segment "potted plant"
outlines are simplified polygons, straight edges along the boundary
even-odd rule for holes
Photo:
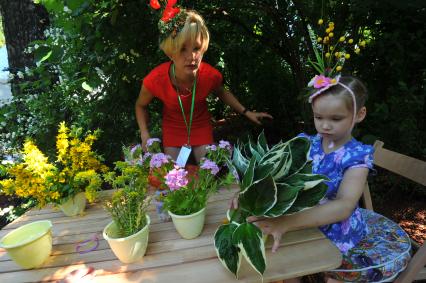
[[[9,195],[13,194],[25,198],[32,198],[36,200],[39,207],[43,207],[47,203],[56,203],[66,215],[71,216],[83,213],[86,203],[86,199],[90,202],[94,201],[102,184],[102,174],[108,172],[108,167],[102,163],[102,158],[92,150],[93,143],[96,141],[100,133],[99,129],[93,132],[89,131],[83,135],[83,129],[73,125],[70,130],[65,123],[61,121],[56,139],[56,146],[57,154],[55,162],[50,162],[46,156],[38,149],[34,142],[28,139],[24,144],[21,159],[7,168],[7,174],[10,177],[0,181],[0,188],[4,193]]]
[[[261,230],[253,224],[246,221],[247,216],[270,217],[275,217],[300,211],[316,205],[325,195],[328,186],[322,182],[328,179],[323,175],[312,174],[311,163],[308,157],[310,146],[309,139],[297,137],[286,142],[280,142],[270,149],[262,132],[258,138],[257,143],[249,142],[235,147],[233,156],[229,163],[239,177],[240,192],[238,193],[239,205],[237,210],[228,211],[228,217],[229,223],[220,226],[215,233],[214,242],[217,254],[219,259],[225,267],[237,276],[243,256],[258,273],[263,274],[266,268],[264,239]]]
[[[116,256],[124,263],[129,263],[134,262],[142,258],[145,254],[148,243],[150,218],[147,212],[151,199],[148,195],[146,190],[148,183],[147,179],[148,171],[143,169],[141,164],[136,162],[130,162],[126,161],[117,161],[115,169],[119,172],[118,176],[115,172],[110,172],[105,175],[105,180],[112,185],[113,188],[118,190],[112,196],[111,200],[107,201],[105,205],[107,211],[111,214],[112,220],[103,230],[103,236],[110,246]]]
[[[161,153],[154,154],[151,159],[150,164],[161,184],[167,188],[167,191],[160,196],[160,200],[164,201],[164,207],[170,215],[177,231],[184,239],[191,239],[197,237],[201,232],[204,225],[207,201],[210,195],[216,192],[219,187],[228,185],[232,183],[234,178],[229,171],[221,176],[218,175],[221,167],[226,165],[224,156],[230,156],[231,148],[229,142],[221,141],[220,146],[212,145],[207,148],[208,151],[206,157],[202,159],[199,168],[190,174],[187,169],[178,167],[169,157]]]

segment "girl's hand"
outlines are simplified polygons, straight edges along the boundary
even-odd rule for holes
[[[252,223],[261,229],[262,233],[267,235],[268,234],[272,235],[274,240],[273,246],[272,247],[272,251],[273,253],[277,251],[280,245],[280,242],[283,234],[287,232],[287,231],[283,217],[269,218],[260,218],[255,216],[251,216],[247,218],[247,221]]]
[[[251,121],[259,125],[262,125],[261,121],[264,117],[265,118],[273,119],[273,117],[269,114],[265,112],[259,112],[251,111],[247,111],[245,114],[246,117]]]

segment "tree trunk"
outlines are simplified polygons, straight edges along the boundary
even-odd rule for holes
[[[26,54],[24,51],[25,49],[31,41],[44,38],[44,30],[49,24],[48,14],[44,7],[33,3],[33,0],[0,0],[0,12],[3,18],[3,28],[7,49],[9,66],[9,70],[13,73],[24,70],[25,66],[29,67],[34,66],[34,62],[32,54]],[[17,95],[19,90],[17,86],[18,78],[17,78],[12,81],[12,94]]]

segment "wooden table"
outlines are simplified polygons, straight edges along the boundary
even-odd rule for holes
[[[233,192],[225,190],[210,198],[207,210],[206,223],[202,233],[198,238],[191,240],[182,239],[177,233],[171,222],[160,222],[154,208],[150,209],[151,222],[148,248],[145,257],[139,262],[127,265],[120,262],[115,256],[102,236],[103,229],[111,219],[100,203],[89,205],[84,216],[72,217],[65,217],[61,211],[50,208],[40,209],[33,209],[5,227],[0,232],[0,238],[13,229],[31,221],[50,219],[53,224],[53,250],[51,255],[41,268],[29,270],[22,269],[12,261],[5,251],[0,249],[0,282],[21,282],[60,281],[70,272],[76,269],[89,266],[95,268],[95,276],[92,282],[164,282],[193,283],[206,282],[261,282],[261,278],[246,263],[242,265],[238,280],[228,271],[221,264],[217,258],[213,243],[213,235],[218,226],[224,221],[228,202]],[[282,240],[282,245],[276,253],[270,253],[271,239],[267,244],[267,268],[264,275],[264,283],[328,270],[338,267],[341,261],[341,256],[337,248],[317,229],[308,229],[287,233]],[[101,242],[96,250],[83,254],[77,253],[75,249],[78,242],[91,238],[96,233]]]

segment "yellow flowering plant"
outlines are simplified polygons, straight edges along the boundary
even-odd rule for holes
[[[315,54],[316,60],[314,61],[309,58],[308,62],[313,66],[320,76],[322,76],[321,81],[325,78],[332,80],[338,73],[342,71],[345,61],[351,59],[351,53],[360,54],[361,47],[365,47],[366,43],[365,41],[360,39],[358,43],[355,43],[354,39],[350,36],[349,32],[345,32],[340,36],[335,36],[335,25],[333,21],[325,24],[323,19],[319,19],[318,24],[323,30],[322,36],[317,36],[312,28],[309,28],[310,36],[313,43],[313,49]]]
[[[25,198],[32,198],[36,200],[40,208],[47,203],[60,203],[75,195],[80,192],[84,192],[89,202],[93,202],[96,199],[98,190],[101,188],[103,182],[102,175],[110,170],[102,163],[103,159],[92,150],[93,143],[99,138],[100,131],[96,130],[92,132],[87,132],[84,136],[82,128],[74,126],[69,129],[64,122],[60,122],[58,133],[56,140],[57,159],[52,164],[48,159],[38,148],[32,140],[28,140],[24,143],[21,160],[9,166],[6,170],[8,177],[0,181],[0,190],[8,195],[14,195]]]

